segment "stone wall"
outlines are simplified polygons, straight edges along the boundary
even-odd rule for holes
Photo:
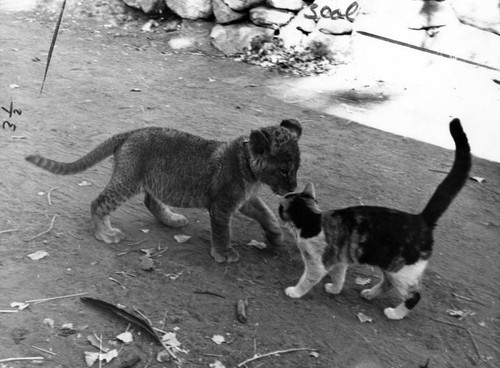
[[[167,8],[183,19],[213,21],[213,27],[209,35],[212,44],[226,55],[233,55],[243,52],[245,48],[249,48],[251,40],[257,36],[269,37],[276,36],[282,39],[285,48],[305,48],[312,42],[321,42],[333,50],[346,46],[346,37],[337,38],[337,36],[350,35],[353,30],[353,24],[359,12],[359,3],[354,0],[316,0],[312,1],[296,0],[123,0],[127,5],[140,9],[146,13],[152,14],[164,12]]]

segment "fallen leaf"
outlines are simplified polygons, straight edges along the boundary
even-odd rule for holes
[[[167,362],[171,360],[171,357],[169,353],[164,349],[160,351],[159,351],[157,355],[156,360],[159,362]]]
[[[90,367],[98,360],[102,361],[106,361],[108,363],[113,359],[117,357],[118,357],[118,352],[115,348],[106,353],[86,352],[84,352],[85,356],[85,360],[88,367]]]
[[[46,318],[43,320],[43,324],[49,326],[51,328],[53,328],[55,324],[54,320],[50,318]]]
[[[133,88],[129,91],[136,92],[141,92],[142,90],[138,88]]]
[[[150,230],[148,229],[142,229],[140,230],[144,233],[149,233]]]
[[[485,327],[486,325],[487,324],[483,321],[481,321],[477,323],[482,327]]]
[[[371,317],[367,316],[364,314],[360,312],[357,315],[357,316],[361,323],[372,322],[373,322],[373,319]]]
[[[224,336],[220,335],[215,335],[210,339],[218,345],[223,344],[221,343],[225,342],[225,340]]]
[[[372,281],[371,280],[370,278],[360,277],[356,277],[355,282],[358,286],[359,285],[363,286],[368,284]]]
[[[213,78],[211,78],[209,76],[208,80],[209,82],[213,82],[217,80]]]
[[[42,196],[46,194],[45,192],[41,191],[42,192],[39,192],[36,194]]]
[[[36,261],[37,260],[39,260],[49,255],[46,251],[44,251],[40,250],[28,255],[29,258]]]
[[[179,234],[180,235],[174,235],[174,239],[179,243],[184,243],[188,241],[191,237],[191,236]]]
[[[475,181],[479,183],[481,183],[485,181],[487,179],[480,177],[474,176],[470,178],[470,179]]]
[[[17,302],[13,302],[9,305],[13,308],[17,308],[19,310],[23,310],[29,306],[30,305],[29,303]]]
[[[214,363],[209,364],[209,367],[212,368],[225,368],[225,367],[219,360],[215,360]]]
[[[165,342],[166,345],[174,347],[180,347],[180,345],[181,345],[176,336],[176,333],[170,332],[166,333],[162,336],[162,341]]]
[[[165,276],[170,278],[170,280],[175,280],[181,276],[182,274],[182,272],[178,272],[180,273],[172,274],[165,274]]]
[[[131,342],[133,341],[133,337],[132,333],[127,331],[128,332],[124,332],[116,336],[116,338],[126,344]]]
[[[93,184],[87,181],[83,181],[77,184],[80,186],[90,186]]]
[[[257,241],[252,239],[251,241],[247,243],[248,246],[252,246],[257,248],[259,249],[263,249],[267,248],[267,244],[266,243]]]
[[[64,329],[73,329],[73,324],[71,323],[66,323],[62,325],[61,328]]]
[[[449,309],[446,310],[446,311],[448,315],[458,318],[460,320],[470,315],[475,315],[475,313],[468,310]]]
[[[105,353],[109,351],[109,348],[106,347],[102,345],[102,341],[98,339],[95,335],[89,335],[88,334],[87,339],[91,345],[97,348],[102,352],[106,352]]]
[[[150,257],[154,254],[154,249],[141,249],[141,251],[145,253],[145,256]]]
[[[313,351],[309,353],[309,356],[316,358],[320,357],[319,356],[319,353],[315,351]]]
[[[140,258],[139,256],[140,265],[139,265],[142,270],[147,271],[153,271],[154,269],[154,264],[153,260],[149,257],[145,256],[141,256]]]
[[[8,86],[12,89],[19,88],[20,86],[16,84],[11,84]]]

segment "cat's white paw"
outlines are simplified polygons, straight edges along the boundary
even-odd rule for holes
[[[326,283],[324,286],[326,292],[332,294],[339,294],[341,291],[342,290],[342,286],[339,286],[332,283]]]
[[[296,287],[289,287],[285,289],[285,293],[288,297],[295,298],[299,298],[303,295],[300,293],[299,293]]]
[[[404,318],[406,316],[407,312],[404,311],[399,308],[386,308],[385,310],[384,308],[384,313],[388,319],[395,320],[400,320]]]

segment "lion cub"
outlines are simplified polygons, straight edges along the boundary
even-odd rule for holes
[[[300,154],[298,143],[302,130],[300,123],[291,119],[282,121],[280,125],[271,126],[251,131],[250,136],[242,136],[232,141],[226,142],[211,140],[169,128],[149,127],[118,134],[106,140],[85,156],[71,163],[64,163],[48,159],[38,155],[28,155],[25,160],[53,173],[64,175],[82,172],[107,157],[113,154],[115,166],[109,183],[91,205],[91,216],[97,239],[109,243],[117,243],[125,237],[122,231],[110,225],[109,215],[128,199],[142,191],[145,192],[145,205],[159,221],[168,226],[179,227],[186,225],[189,221],[184,216],[173,212],[168,206],[181,207],[203,207],[208,209],[211,222],[211,256],[218,262],[236,262],[240,257],[230,244],[231,231],[230,226],[232,215],[238,210],[257,221],[263,229],[265,238],[271,247],[281,245],[283,238],[277,219],[263,201],[258,197],[257,192],[261,183],[267,184],[275,194],[282,195],[297,189],[296,174],[300,164]]]

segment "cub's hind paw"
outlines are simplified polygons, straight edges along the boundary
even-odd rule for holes
[[[233,263],[238,261],[240,257],[239,255],[234,249],[230,248],[221,253],[214,248],[212,246],[211,251],[211,255],[217,263],[223,263],[227,262],[229,263]]]
[[[95,235],[96,239],[104,242],[108,244],[118,243],[125,238],[125,234],[120,230],[116,228],[110,228],[112,229],[107,229],[99,232],[95,232]]]
[[[293,298],[300,298],[302,295],[298,290],[296,287],[289,287],[285,289],[285,293],[288,297]]]
[[[326,292],[332,294],[339,294],[341,291],[342,290],[342,286],[339,286],[332,283],[326,283],[324,286]]]
[[[167,226],[175,228],[179,228],[188,225],[189,221],[185,216],[178,214],[173,213],[166,216],[164,216],[162,220]]]

